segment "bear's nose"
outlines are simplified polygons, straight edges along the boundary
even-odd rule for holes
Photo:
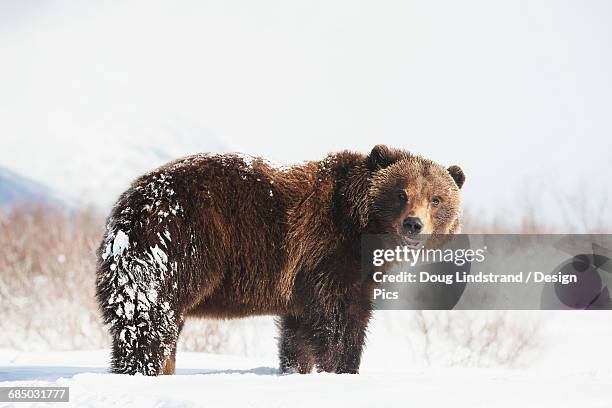
[[[404,229],[410,234],[416,234],[420,233],[423,228],[423,224],[419,217],[408,217],[404,219],[403,224]]]

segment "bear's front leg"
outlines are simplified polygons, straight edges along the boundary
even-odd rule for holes
[[[321,309],[309,319],[311,326],[312,342],[315,352],[318,370],[328,372],[358,374],[365,338],[366,329],[371,315],[371,309],[368,304],[352,303],[348,304],[338,303],[330,307]]]
[[[314,365],[314,359],[312,349],[309,344],[305,325],[301,318],[294,316],[281,316],[277,322],[279,330],[279,349],[280,369],[281,373],[286,374],[296,373],[305,374],[310,373]]]

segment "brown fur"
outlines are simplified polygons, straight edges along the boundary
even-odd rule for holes
[[[113,338],[113,371],[122,373],[169,374],[173,372],[176,342],[185,317],[234,318],[257,315],[278,315],[280,334],[279,347],[282,371],[306,373],[314,367],[329,372],[357,372],[371,308],[372,280],[362,278],[360,263],[360,238],[362,234],[402,233],[402,221],[408,216],[421,216],[427,233],[444,234],[456,232],[459,224],[459,189],[465,177],[457,166],[446,169],[432,162],[400,150],[377,146],[366,156],[348,151],[331,155],[322,160],[279,170],[260,159],[247,160],[237,155],[197,155],[175,161],[141,177],[120,197],[108,220],[107,233],[98,253],[97,295],[103,315]],[[441,201],[436,209],[430,205],[433,197]]]

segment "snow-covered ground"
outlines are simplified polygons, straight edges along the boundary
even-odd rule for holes
[[[605,312],[573,312],[553,313],[539,312],[541,331],[528,363],[518,368],[471,368],[461,365],[427,364],[415,357],[401,331],[385,328],[391,321],[396,327],[401,321],[397,312],[393,319],[374,319],[359,375],[338,375],[319,373],[307,375],[278,375],[272,330],[260,330],[259,334],[265,342],[261,345],[262,353],[252,353],[251,357],[207,353],[179,352],[177,359],[177,375],[157,378],[108,374],[108,350],[82,351],[32,351],[0,350],[0,386],[70,386],[70,405],[104,407],[220,406],[227,407],[349,406],[356,407],[391,406],[464,407],[608,407],[612,406],[612,356],[608,346],[612,333],[611,317]],[[519,312],[508,315],[508,319],[526,319],[530,313]],[[29,406],[20,402],[16,407]]]
[[[200,353],[179,353],[177,363],[180,368],[176,376],[149,377],[106,374],[108,352],[104,351],[81,352],[26,353],[5,350],[0,352],[0,386],[70,386],[70,406],[123,407],[201,406],[206,407],[296,407],[331,406],[372,407],[376,406],[481,407],[608,407],[612,406],[612,370],[549,370],[450,368],[409,368],[393,369],[390,361],[388,369],[363,367],[360,375],[313,374],[309,375],[279,375],[274,360],[244,358]],[[28,406],[26,402],[13,405]]]

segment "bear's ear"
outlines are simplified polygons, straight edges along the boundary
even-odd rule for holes
[[[460,190],[465,181],[465,175],[463,171],[460,167],[456,165],[452,165],[447,169],[449,173]]]
[[[380,144],[374,147],[370,153],[368,157],[368,167],[370,171],[374,171],[387,166],[391,161],[391,153],[389,148],[386,145]]]

